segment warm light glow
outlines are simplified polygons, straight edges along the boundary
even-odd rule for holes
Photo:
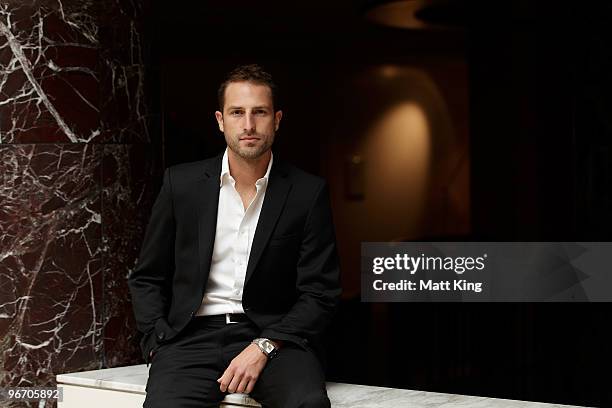
[[[362,151],[368,166],[366,186],[366,205],[372,207],[368,213],[375,217],[381,217],[381,221],[397,220],[398,231],[413,230],[422,218],[427,200],[427,194],[432,146],[430,127],[424,110],[414,102],[399,104],[385,113],[368,132]]]
[[[380,72],[383,77],[389,79],[396,77],[400,74],[400,71],[397,66],[391,65],[386,65],[381,67]]]
[[[418,0],[400,0],[381,4],[367,11],[366,16],[369,20],[379,24],[385,25],[398,28],[422,28],[429,26],[415,17],[415,12],[422,7],[422,1]]]

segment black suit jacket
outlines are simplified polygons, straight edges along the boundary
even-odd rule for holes
[[[261,336],[292,342],[307,349],[311,347],[321,357],[321,334],[331,320],[340,296],[339,269],[328,189],[325,181],[282,162],[275,157],[272,167],[248,262],[242,300],[245,313],[261,330]],[[148,362],[150,351],[173,338],[184,329],[199,307],[207,284],[216,230],[222,155],[207,160],[173,166],[165,171],[163,185],[155,202],[137,265],[128,278],[137,326],[142,333],[141,347],[144,359]]]

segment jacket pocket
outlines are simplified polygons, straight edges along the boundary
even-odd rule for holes
[[[270,246],[276,246],[293,245],[297,243],[300,237],[301,236],[297,233],[293,233],[295,234],[291,234],[279,236],[274,236],[270,238],[269,243]]]

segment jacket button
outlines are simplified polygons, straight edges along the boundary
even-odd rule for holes
[[[249,307],[244,307],[244,311],[246,312],[252,309]]]
[[[303,344],[308,344],[308,340],[306,339],[302,339]]]
[[[158,340],[164,340],[165,336],[165,332],[159,332],[157,335]]]

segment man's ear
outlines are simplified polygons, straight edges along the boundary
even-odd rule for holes
[[[282,116],[282,110],[279,110],[275,112],[275,131],[278,131],[279,126]]]
[[[223,115],[220,111],[216,111],[215,114],[216,119],[218,123],[219,128],[221,132],[224,132],[223,121]]]

